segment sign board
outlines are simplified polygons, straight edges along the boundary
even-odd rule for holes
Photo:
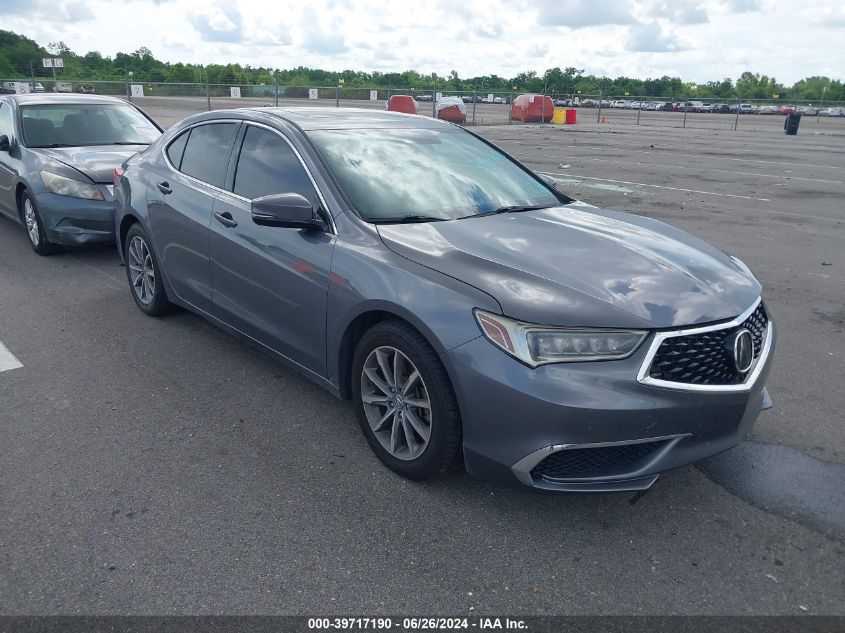
[[[492,93],[488,93],[486,101],[489,103],[493,103],[494,101],[494,94]]]
[[[314,100],[318,99],[318,89],[313,88],[309,88],[309,99]]]
[[[435,99],[436,101],[440,101],[442,98],[442,92],[436,92],[435,95]]]
[[[377,101],[378,99],[378,91],[376,90],[370,90],[370,101]]]
[[[63,68],[63,58],[42,58],[42,63],[44,68]]]
[[[30,84],[23,82],[15,82],[14,89],[17,94],[26,94],[31,93]]]
[[[144,97],[144,86],[141,84],[131,84],[131,97]]]
[[[230,97],[233,98],[241,98],[241,91],[240,87],[230,87]]]
[[[779,99],[779,95],[778,93],[774,93],[772,96],[773,99]]]

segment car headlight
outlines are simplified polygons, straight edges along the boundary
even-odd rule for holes
[[[47,191],[58,195],[84,199],[97,200],[105,200],[98,187],[95,185],[45,171],[41,171],[40,174],[44,185]]]
[[[572,328],[543,326],[521,322],[475,309],[475,317],[485,337],[495,345],[520,361],[532,367],[552,363],[616,360],[628,358],[640,345],[649,332],[637,330]]]

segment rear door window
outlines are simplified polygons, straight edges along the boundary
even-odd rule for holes
[[[182,156],[180,171],[199,180],[219,188],[223,188],[230,155],[238,129],[239,123],[213,123],[192,128],[190,135]]]

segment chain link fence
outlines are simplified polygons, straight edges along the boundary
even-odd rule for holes
[[[483,87],[470,91],[456,91],[436,86],[413,89],[380,86],[350,87],[342,85],[326,86],[302,86],[157,82],[107,81],[17,77],[0,80],[2,92],[45,92],[98,94],[124,97],[135,102],[168,125],[198,111],[242,107],[294,106],[350,107],[377,109],[393,109],[391,97],[405,96],[403,112],[411,109],[421,115],[441,118],[464,125],[491,125],[563,122],[568,119],[558,111],[575,110],[568,120],[586,126],[645,126],[707,128],[726,130],[778,130],[784,115],[796,112],[812,119],[815,131],[845,134],[845,102],[822,102],[725,98],[697,95],[680,95],[669,97],[594,94],[590,95],[553,93],[527,96],[534,103],[547,103],[536,116],[525,117],[519,105],[514,110],[514,102],[522,94],[518,91],[492,91]]]

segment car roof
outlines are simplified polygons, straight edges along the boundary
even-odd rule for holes
[[[7,97],[14,100],[20,105],[68,104],[103,104],[126,103],[124,99],[110,96],[100,95],[73,94],[61,93],[30,93],[26,94],[4,95]]]
[[[306,131],[326,129],[397,128],[441,129],[453,127],[450,123],[429,117],[401,113],[383,110],[360,108],[304,107],[256,107],[230,110],[215,110],[191,117],[191,122],[215,118],[250,118],[258,120],[272,118],[283,120],[291,123]]]

